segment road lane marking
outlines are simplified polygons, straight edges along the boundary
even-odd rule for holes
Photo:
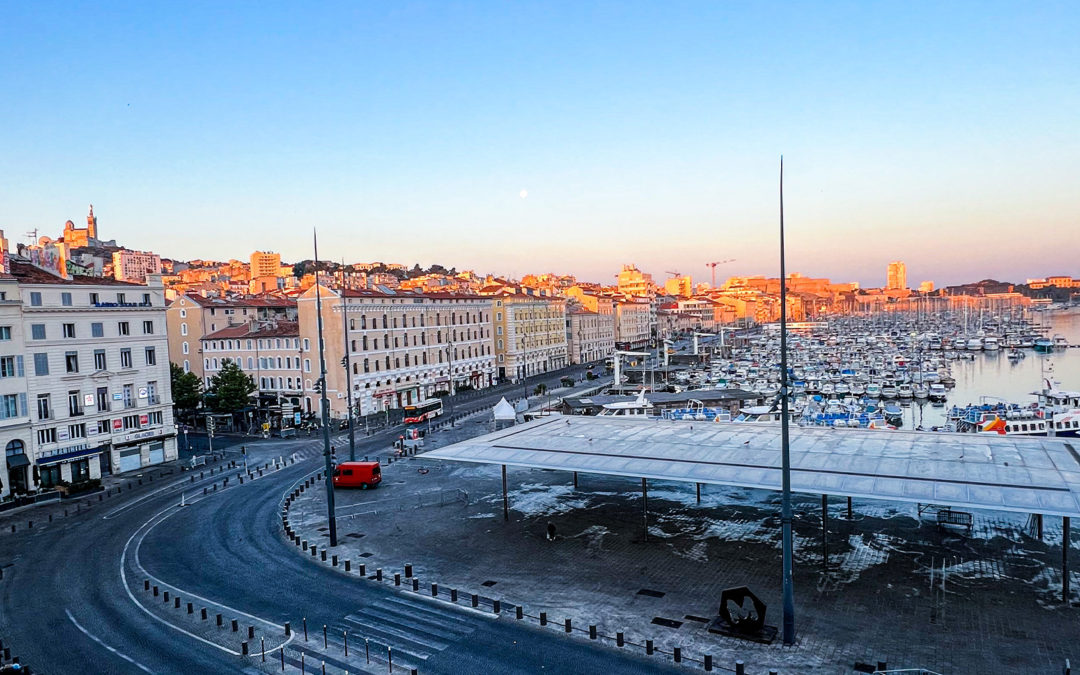
[[[73,616],[69,609],[65,609],[65,613],[74,626],[81,632],[99,645],[115,655],[139,668],[143,671],[152,674],[153,671],[125,654],[106,644],[99,638],[88,631],[82,626],[78,622]]]

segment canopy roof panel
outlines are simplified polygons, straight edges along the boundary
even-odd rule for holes
[[[792,427],[790,431],[792,491],[1063,516],[1080,516],[1080,455],[1072,439],[1024,438],[1010,436]],[[717,423],[646,419],[577,416],[538,420],[428,452],[427,458],[779,490],[781,486],[780,425],[761,423]]]

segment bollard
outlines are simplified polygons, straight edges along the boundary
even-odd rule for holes
[[[376,579],[377,581],[381,581],[383,580],[383,576],[381,568],[377,568],[376,571]]]
[[[540,612],[539,619],[540,625],[542,626],[546,626],[547,624],[547,613],[545,612]]]
[[[306,622],[306,618],[305,616],[302,620],[303,624],[303,627],[304,639],[306,643],[308,640],[308,634]]]
[[[704,670],[707,672],[711,672],[713,667],[713,660],[711,654],[705,654],[703,661]]]
[[[208,617],[208,613],[207,608],[203,607],[202,609],[201,607],[201,620],[205,621]]]
[[[241,650],[242,656],[247,656],[249,652],[249,646],[247,641],[243,641],[241,644]]]
[[[327,554],[326,549],[322,550],[320,555],[321,559],[323,562],[327,561]]]
[[[348,658],[348,635],[347,631],[343,631],[344,656]]]
[[[499,600],[493,600],[493,611],[496,615],[501,613],[501,601]]]
[[[178,596],[174,598],[174,608],[178,610],[181,606],[181,598]]]
[[[682,659],[681,658],[681,647],[675,646],[677,647],[673,647],[673,659],[675,663],[680,663]]]
[[[412,589],[415,593],[419,591],[419,581],[417,578],[413,578],[412,581]]]
[[[159,590],[158,586],[154,585],[152,591],[153,596],[156,597],[159,595]]]
[[[149,579],[144,579],[144,590],[149,590],[150,588],[150,583]]]
[[[169,591],[164,591],[163,594],[163,602],[168,603],[170,598],[170,594]]]
[[[412,576],[413,568],[412,564],[404,564],[404,572],[405,578],[411,578]]]
[[[317,557],[317,555],[318,551],[317,546],[312,545],[310,548],[310,552],[312,556],[313,557]]]
[[[451,591],[451,601],[455,603],[457,602],[458,598],[458,593],[457,589],[452,588]]]
[[[326,649],[328,645],[327,629],[327,625],[325,624],[323,625],[324,641],[324,649]]]
[[[396,586],[400,586],[401,577],[400,573],[395,573],[394,578],[394,585]]]
[[[266,661],[265,638],[260,638],[262,658],[263,663],[264,662]]]
[[[471,594],[471,606],[474,608],[478,607],[478,595],[476,594]]]
[[[523,608],[521,605],[515,607],[515,616],[517,620],[522,620],[524,615]]]
[[[565,618],[565,629],[564,629],[566,633],[571,633],[572,629],[571,619],[567,618],[566,620]]]
[[[743,660],[737,660],[735,664],[735,671],[736,675],[745,675],[745,666]]]
[[[878,661],[877,664],[877,670],[882,671],[886,671],[888,667],[887,668],[887,663],[883,661]]]
[[[347,559],[345,560],[344,561],[344,571],[346,572],[350,572],[351,570],[351,561]]]
[[[358,568],[358,573],[362,576],[366,576],[366,565],[363,563],[358,563],[359,567]]]
[[[589,625],[589,638],[593,640],[597,639],[597,629],[596,625]]]
[[[16,530],[16,525],[12,524],[14,525],[11,525],[11,532],[13,532],[13,534]]]
[[[332,566],[337,567],[338,565],[338,556],[333,554],[332,559]]]
[[[247,633],[248,633],[248,638],[253,640],[254,636],[255,630],[254,626],[249,625]]]
[[[432,583],[431,586],[431,593],[432,597],[437,597],[438,595],[438,587],[437,583]]]
[[[194,608],[193,603],[189,602],[188,604],[187,602],[187,614],[193,614],[194,612]]]
[[[646,655],[652,655],[654,651],[653,639],[646,639]]]
[[[616,643],[618,647],[623,647],[625,642],[624,633],[620,631],[616,633]]]
[[[217,613],[216,616],[216,625],[219,627],[223,626],[223,616],[221,613]]]
[[[291,623],[287,621],[284,625],[285,632],[285,636],[288,637],[292,635],[291,627]]]

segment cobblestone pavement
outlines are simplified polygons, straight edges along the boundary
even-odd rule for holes
[[[1024,515],[976,512],[973,532],[941,529],[919,515],[915,505],[856,500],[850,521],[843,498],[830,501],[828,573],[822,571],[821,500],[802,496],[795,497],[797,645],[757,644],[707,633],[703,619],[715,616],[722,589],[746,584],[769,605],[767,623],[780,624],[779,494],[705,485],[699,504],[692,485],[650,482],[648,542],[643,539],[640,481],[582,474],[575,489],[571,475],[550,471],[508,470],[510,521],[504,523],[499,467],[481,467],[425,461],[422,454],[384,466],[384,485],[377,491],[337,491],[339,555],[393,571],[411,563],[419,579],[524,606],[530,616],[546,612],[553,622],[571,618],[576,625],[596,624],[603,635],[624,631],[628,641],[651,639],[668,653],[675,645],[696,659],[707,653],[729,667],[742,658],[750,674],[768,671],[837,673],[868,672],[881,661],[891,668],[924,668],[940,673],[1060,673],[1067,658],[1080,663],[1080,609],[1060,603],[1061,520],[1047,518],[1043,542],[1028,535]],[[306,538],[325,546],[325,493],[319,488],[308,491],[294,506],[293,521]],[[491,430],[491,424],[480,415],[428,438],[428,450]],[[545,539],[548,523],[556,527],[556,541]],[[1073,575],[1072,589],[1080,588],[1080,577]]]

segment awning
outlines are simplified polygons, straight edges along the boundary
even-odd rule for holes
[[[98,454],[108,449],[108,445],[104,444],[91,448],[86,448],[51,456],[38,458],[38,465],[46,465],[65,462],[87,456]]]
[[[114,448],[126,447],[136,445],[140,445],[148,442],[170,438],[176,436],[176,432],[169,432],[156,435],[144,437],[122,442],[114,442],[113,445]]]
[[[7,455],[7,464],[9,469],[22,467],[31,465],[28,457],[24,454]]]

